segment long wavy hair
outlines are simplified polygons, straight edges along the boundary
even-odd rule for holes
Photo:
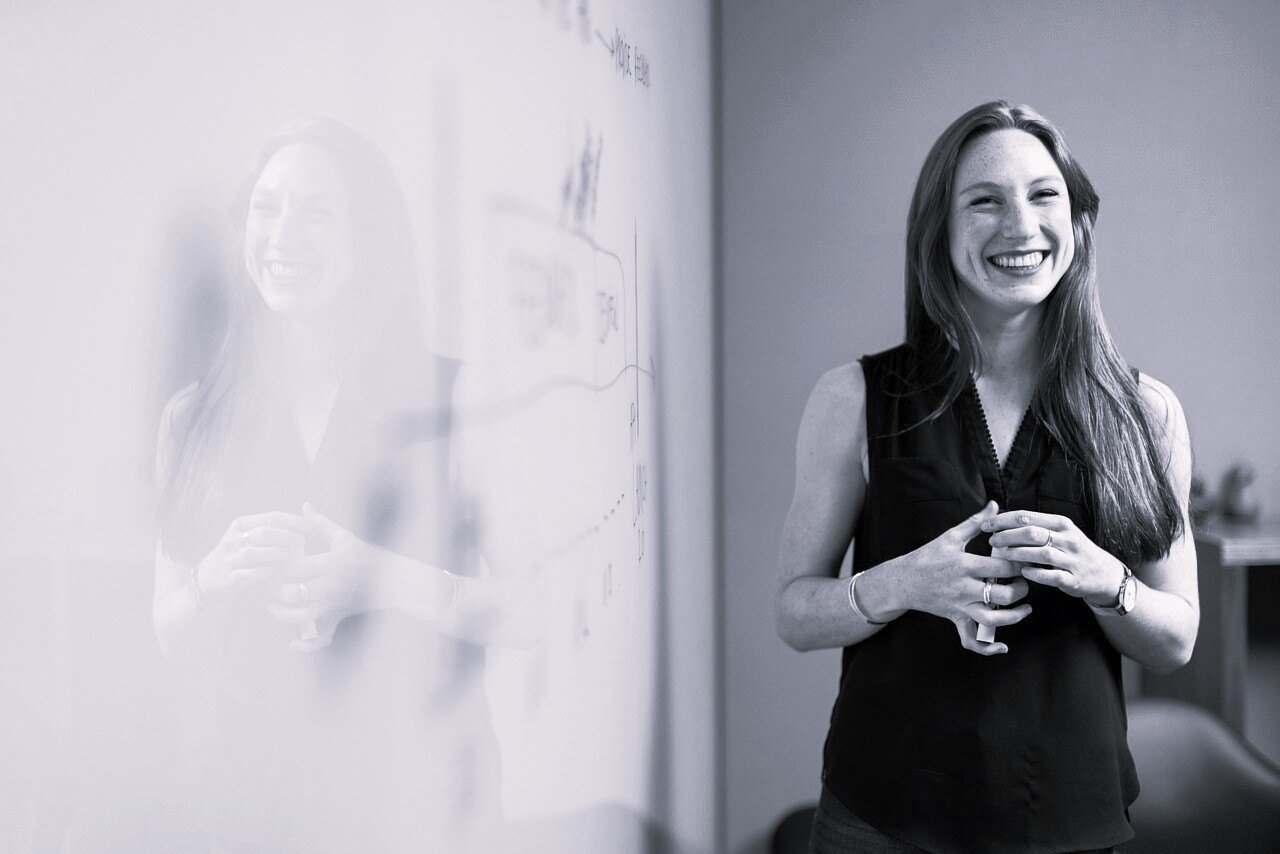
[[[372,143],[346,125],[328,118],[311,118],[273,134],[257,149],[230,209],[226,287],[227,323],[222,339],[204,379],[170,405],[160,463],[161,484],[156,520],[166,549],[181,525],[196,516],[220,494],[221,478],[229,453],[246,453],[282,416],[279,367],[272,355],[280,334],[280,319],[267,307],[246,269],[244,241],[251,194],[264,168],[276,153],[290,144],[312,144],[332,154],[344,178],[354,239],[352,280],[339,292],[338,318],[329,349],[334,375],[359,374],[356,390],[370,398],[405,369],[407,356],[419,345],[417,329],[421,319],[416,258],[409,214],[400,185],[388,160]]]
[[[1093,232],[1099,209],[1099,197],[1085,173],[1068,148],[1059,129],[1032,109],[1001,100],[978,105],[954,121],[935,142],[921,169],[910,208],[906,247],[906,339],[928,363],[938,366],[935,381],[945,386],[941,404],[929,417],[938,417],[983,370],[986,356],[978,330],[961,299],[961,284],[950,260],[948,220],[957,165],[964,146],[973,139],[998,130],[1023,130],[1042,142],[1061,171],[1068,190],[1075,249],[1072,263],[1046,300],[1041,320],[1042,361],[1031,410],[1072,460],[1082,467],[1090,486],[1099,543],[1125,562],[1150,561],[1165,555],[1182,528],[1182,516],[1156,440],[1157,426],[1142,399],[1135,374],[1119,353],[1105,325],[1098,296]]]

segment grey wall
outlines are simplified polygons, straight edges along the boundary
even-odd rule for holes
[[[1188,414],[1199,470],[1215,483],[1234,458],[1250,459],[1260,469],[1259,494],[1273,513],[1280,509],[1280,449],[1275,441],[1280,395],[1272,367],[1280,356],[1277,227],[1280,172],[1276,160],[1279,7],[1272,3],[990,2],[723,4],[724,212],[723,354],[728,826],[729,851],[754,852],[778,814],[818,794],[821,745],[839,668],[836,652],[795,654],[774,635],[772,609],[778,535],[793,491],[795,434],[808,392],[823,370],[901,341],[902,263],[906,210],[916,175],[931,142],[961,111],[995,96],[1030,104],[1059,124],[1103,197],[1098,233],[1100,282],[1109,326],[1127,359],[1173,387]]]

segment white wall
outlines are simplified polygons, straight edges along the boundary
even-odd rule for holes
[[[1214,485],[1234,458],[1250,459],[1260,471],[1259,494],[1271,514],[1280,511],[1280,387],[1271,376],[1280,353],[1276,198],[1280,195],[1277,157],[1280,8],[1266,2],[1063,3],[990,0],[981,3],[735,2],[723,4],[724,453],[729,851],[759,851],[763,834],[783,811],[818,794],[821,746],[839,671],[836,652],[798,654],[786,648],[773,632],[772,603],[778,536],[793,490],[795,433],[807,394],[823,370],[900,342],[902,333],[902,260],[907,206],[920,165],[933,140],[960,112],[996,96],[1030,104],[1060,125],[1103,198],[1097,231],[1101,294],[1112,333],[1129,361],[1172,386],[1188,413],[1198,469]]]

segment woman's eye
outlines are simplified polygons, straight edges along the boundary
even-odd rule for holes
[[[1060,195],[1058,191],[1054,189],[1047,188],[1037,191],[1033,196],[1033,198],[1054,198]]]
[[[970,204],[972,206],[976,206],[993,204],[997,202],[996,198],[992,196],[982,196],[971,199]]]

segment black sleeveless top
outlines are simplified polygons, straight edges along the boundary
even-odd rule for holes
[[[229,852],[401,852],[455,848],[476,823],[492,821],[499,811],[498,749],[483,684],[483,648],[439,633],[434,626],[390,609],[355,614],[340,622],[328,647],[306,654],[289,649],[298,627],[278,622],[268,611],[270,585],[246,591],[226,616],[204,775],[208,791],[199,823]],[[167,546],[187,566],[209,553],[235,517],[270,511],[302,512],[304,501],[368,543],[464,576],[470,569],[455,539],[460,529],[448,480],[449,408],[458,362],[425,352],[392,381],[386,400],[371,399],[362,391],[374,383],[357,378],[339,390],[317,455],[309,462],[293,422],[279,419],[265,423],[250,449],[231,455],[220,475],[218,495],[200,516],[187,518]],[[328,546],[313,537],[308,554]]]
[[[844,650],[841,683],[825,748],[823,780],[832,793],[862,819],[895,837],[935,852],[1060,852],[1113,846],[1133,837],[1126,812],[1139,790],[1126,739],[1126,718],[1119,656],[1085,603],[1050,587],[1032,583],[1027,598],[1034,612],[1017,625],[998,628],[998,639],[1009,646],[1008,654],[984,657],[963,648],[949,619],[910,610],[867,639]],[[945,385],[908,345],[861,359],[866,382],[869,484],[854,540],[854,572],[911,552],[996,499],[1001,510],[1024,509],[1069,516],[1086,535],[1095,535],[1087,481],[1031,412],[1023,419],[1002,471],[998,465],[975,386],[971,386],[935,420],[921,422],[941,401]],[[970,553],[990,554],[987,534],[970,541]]]

